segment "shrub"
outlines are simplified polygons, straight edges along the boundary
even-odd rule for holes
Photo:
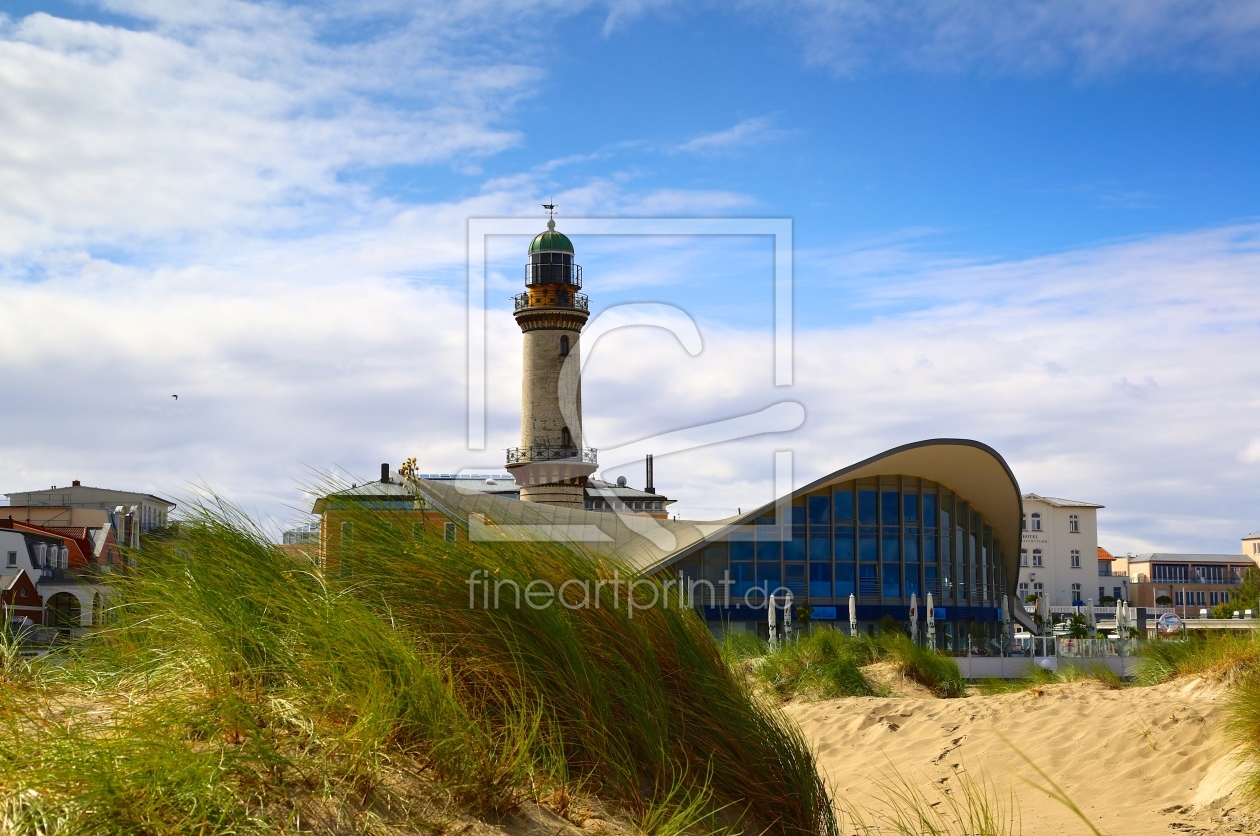
[[[763,659],[756,669],[757,676],[781,697],[804,696],[819,699],[827,699],[846,696],[872,696],[881,693],[861,673],[860,666],[869,663],[873,657],[873,648],[869,641],[849,637],[834,627],[817,628],[808,636],[782,645]]]

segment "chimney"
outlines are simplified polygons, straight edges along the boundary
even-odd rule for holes
[[[76,479],[72,481],[72,485],[73,487],[77,487],[81,486],[81,481]]]
[[[389,463],[381,463],[381,477],[380,479],[381,483],[387,484],[391,483],[389,472]]]
[[[646,481],[645,492],[655,494],[654,485],[654,478],[653,455],[648,453],[645,458],[646,474]]]

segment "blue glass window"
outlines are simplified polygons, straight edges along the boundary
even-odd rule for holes
[[[858,500],[859,522],[865,525],[873,525],[878,523],[877,516],[878,505],[877,492],[872,490],[864,490],[858,492]]]
[[[791,532],[791,538],[783,543],[783,559],[786,561],[805,561],[805,530],[803,526],[793,526]]]
[[[837,526],[835,530],[835,561],[854,561],[856,557],[853,527],[845,526]]]
[[[938,574],[937,566],[925,565],[924,570],[924,577],[925,581],[924,585],[925,593],[930,592],[935,596],[939,596],[940,590],[937,584]]]
[[[859,538],[859,559],[863,562],[873,562],[878,560],[878,544],[877,529],[864,527],[860,529]]]
[[[779,563],[768,563],[764,564],[759,562],[756,567],[756,583],[765,593],[769,594],[782,586],[782,581],[781,568]]]
[[[919,540],[916,534],[912,530],[908,530],[904,542],[904,559],[907,564],[917,564],[919,561]]]
[[[883,580],[882,587],[884,597],[901,597],[900,572],[900,565],[893,563],[883,563]]]
[[[900,561],[900,532],[885,532],[883,536],[883,559],[887,562],[896,562]]]
[[[903,494],[903,519],[905,523],[917,523],[919,520],[918,494]]]
[[[742,595],[750,590],[754,582],[753,563],[733,562],[730,565],[730,574],[732,595]]]
[[[831,505],[830,496],[825,494],[809,496],[807,501],[808,513],[808,522],[812,525],[816,524],[827,525],[831,523]]]
[[[806,521],[806,507],[802,504],[791,505],[789,517],[791,524],[796,525],[804,525]]]
[[[784,565],[785,587],[795,595],[804,595],[806,588],[806,566],[802,563],[797,564],[793,563],[789,563]]]
[[[729,543],[730,549],[730,559],[733,561],[748,560],[752,560],[754,556],[754,545],[751,541],[743,540],[736,540],[732,539]]]
[[[859,565],[859,595],[866,596],[874,596],[879,594],[877,574],[877,567],[874,563],[869,565]]]
[[[918,574],[918,567],[906,566],[906,573],[904,595],[908,598],[911,594],[922,596],[922,592],[919,585]]]
[[[764,540],[759,540],[756,544],[756,556],[759,563],[763,561],[770,562],[777,562],[780,558],[780,551],[781,543],[776,539],[768,539]]]
[[[854,522],[854,498],[851,490],[834,491],[833,497],[834,505],[834,521],[838,523],[843,522]]]
[[[835,563],[835,570],[834,593],[836,598],[846,598],[855,592],[855,563]]]
[[[933,494],[923,494],[923,522],[926,527],[937,527],[937,495]]]
[[[926,534],[923,539],[923,561],[928,564],[933,564],[937,562],[937,537],[933,534]]]
[[[830,562],[832,557],[832,543],[829,531],[825,530],[821,532],[811,531],[808,541],[808,557],[811,562],[819,561]],[[850,557],[852,552],[852,548],[850,544]]]
[[[900,524],[899,509],[899,493],[895,491],[885,491],[881,493],[882,515],[882,524],[888,526]]]
[[[824,563],[810,562],[809,567],[809,595],[813,598],[832,598],[832,568],[830,563]]]

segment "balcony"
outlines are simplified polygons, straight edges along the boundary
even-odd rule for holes
[[[545,285],[565,285],[577,288],[582,288],[582,266],[570,263],[531,263],[526,264],[526,286]]]
[[[529,447],[508,449],[506,463],[510,465],[537,462],[572,461],[586,464],[597,465],[597,450],[593,448],[579,448],[571,446],[549,445],[534,445]]]
[[[596,449],[559,445],[534,445],[529,447],[511,448],[507,450],[506,465],[518,484],[524,487],[539,485],[564,483],[573,484],[595,472],[598,467]]]
[[[516,312],[529,309],[556,308],[589,311],[589,299],[586,295],[578,293],[570,293],[562,290],[555,293],[528,292],[519,294],[513,297]]]

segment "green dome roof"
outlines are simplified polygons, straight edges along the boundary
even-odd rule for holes
[[[533,240],[528,250],[529,254],[541,252],[564,252],[574,254],[574,248],[569,238],[560,232],[555,231],[554,221],[548,221],[548,230],[537,235]]]

